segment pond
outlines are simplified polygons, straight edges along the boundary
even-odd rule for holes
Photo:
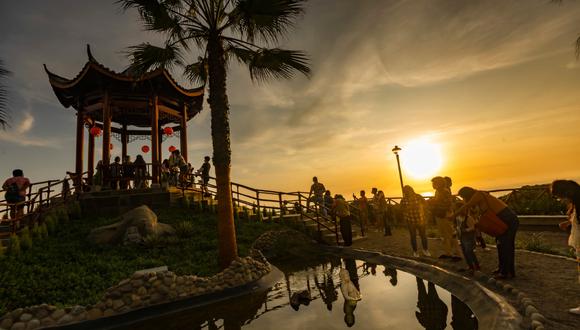
[[[288,265],[279,265],[285,276],[268,290],[161,317],[156,319],[131,324],[131,328],[148,329],[288,329],[345,329],[350,327],[361,329],[477,329],[477,320],[468,306],[442,288],[415,276],[385,265],[370,264],[359,260],[340,258],[334,258],[309,267]],[[357,302],[347,301],[344,297],[341,288],[340,269],[346,269],[353,285],[359,289],[362,299]]]

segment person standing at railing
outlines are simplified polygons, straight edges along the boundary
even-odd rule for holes
[[[135,172],[133,164],[131,160],[130,156],[127,155],[123,161],[122,168],[122,179],[120,183],[121,189],[123,190],[130,189],[131,187],[130,183],[134,180],[135,174]]]
[[[568,217],[568,221],[561,223],[559,228],[566,230],[571,229],[568,244],[575,249],[577,261],[578,275],[578,281],[580,284],[580,213],[578,210],[580,206],[580,185],[574,181],[570,180],[556,180],[551,185],[551,191],[552,195],[565,201],[568,207],[567,213]],[[575,308],[569,309],[569,312],[573,314],[580,315],[580,306]]]
[[[331,215],[334,219],[334,213],[333,215],[332,209],[334,202],[334,200],[331,194],[330,190],[326,190],[324,197],[324,205],[327,210],[331,210],[331,212],[330,217]]]
[[[147,171],[147,165],[145,161],[141,155],[137,155],[136,158],[135,162],[133,162],[133,166],[135,171],[134,188],[137,189],[142,189],[146,188],[147,184],[146,185]]]
[[[187,164],[184,159],[179,150],[174,150],[171,154],[169,158],[169,165],[171,173],[171,185],[175,186],[179,183],[181,184],[183,181],[183,175],[187,170]]]
[[[163,187],[167,187],[168,183],[169,185],[170,173],[169,161],[168,159],[164,159],[161,165],[161,172],[160,170],[161,176],[161,184]]]
[[[334,198],[333,212],[339,219],[340,230],[345,246],[352,246],[352,233],[351,216],[348,204],[342,195],[336,194]]]
[[[119,183],[122,179],[122,166],[120,162],[121,158],[118,156],[114,158],[114,163],[110,165],[110,181],[111,189],[114,190],[118,190],[119,188]]]
[[[2,189],[5,190],[5,199],[8,204],[10,204],[10,215],[11,219],[19,219],[23,216],[24,210],[24,202],[26,198],[27,190],[31,184],[29,179],[25,177],[21,169],[16,169],[12,171],[13,176],[7,179],[2,186]]]
[[[441,259],[449,258],[453,261],[460,261],[462,258],[458,255],[461,254],[457,238],[454,235],[454,227],[455,217],[449,217],[452,212],[454,198],[451,194],[449,186],[447,182],[443,177],[438,176],[431,179],[435,193],[434,197],[429,200],[429,205],[436,222],[439,233],[443,240],[443,253],[438,257]]]
[[[208,197],[210,196],[208,188],[208,185],[210,177],[210,172],[211,166],[210,162],[211,158],[209,156],[205,156],[204,158],[204,162],[200,167],[200,168],[197,172],[197,174],[201,176],[202,182],[202,191],[204,195],[204,196]]]
[[[307,202],[307,208],[309,208],[310,202],[313,200],[317,208],[323,205],[324,201],[324,200],[323,196],[326,191],[326,189],[324,185],[317,180],[319,179],[315,176],[312,180],[313,180],[313,184],[311,186]],[[322,212],[326,217],[326,211],[324,207],[322,207]]]
[[[368,200],[366,196],[366,192],[362,189],[360,192],[360,198],[357,198],[355,194],[353,192],[353,198],[359,209],[360,215],[360,220],[361,224],[363,227],[363,231],[368,229],[368,225],[369,205]]]
[[[415,192],[411,186],[407,185],[403,189],[403,197],[400,203],[403,216],[407,224],[410,235],[411,243],[414,257],[419,257],[416,236],[418,232],[420,237],[424,256],[432,256],[428,250],[428,243],[426,235],[425,206],[425,201],[423,197]]]

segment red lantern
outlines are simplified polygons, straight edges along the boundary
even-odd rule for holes
[[[113,150],[113,145],[111,142],[109,145],[109,149],[112,150]]]
[[[175,146],[171,146],[168,148],[169,152],[173,153],[176,149],[176,147]]]
[[[98,127],[95,126],[90,129],[90,134],[95,137],[99,137],[101,135],[102,131],[99,127]]]
[[[168,136],[174,135],[173,134],[173,128],[171,127],[165,127],[163,130],[164,134]]]
[[[143,153],[148,153],[150,150],[149,146],[145,145],[141,147],[141,149]]]

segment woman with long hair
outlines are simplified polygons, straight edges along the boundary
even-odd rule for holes
[[[443,253],[438,257],[441,259],[449,258],[453,261],[457,261],[461,260],[460,254],[461,254],[458,241],[456,237],[454,237],[454,225],[453,221],[454,217],[449,218],[452,211],[454,198],[451,193],[449,183],[441,176],[432,178],[432,187],[436,190],[433,198],[429,199],[429,204],[431,212],[435,219],[439,233],[443,240]]]
[[[477,207],[481,214],[489,210],[493,212],[499,219],[507,225],[507,230],[501,235],[496,237],[498,256],[498,269],[493,272],[496,278],[501,279],[507,279],[515,277],[515,238],[519,225],[518,217],[515,213],[506,203],[484,191],[480,191],[470,187],[462,187],[457,194],[464,200],[465,205],[457,210],[452,216],[454,218],[466,209]]]
[[[580,284],[580,212],[578,212],[580,205],[580,185],[574,181],[570,180],[555,180],[551,185],[551,192],[554,197],[561,199],[567,203],[568,207],[567,211],[568,221],[560,224],[560,227],[564,230],[571,229],[568,244],[575,249],[578,265],[578,280]],[[569,312],[580,316],[580,306],[575,308],[570,309]]]

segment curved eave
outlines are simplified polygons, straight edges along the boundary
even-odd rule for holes
[[[100,74],[117,81],[132,83],[142,83],[160,76],[162,76],[166,83],[179,93],[187,97],[196,97],[204,95],[204,86],[192,89],[187,89],[179,85],[165,69],[161,68],[148,72],[141,76],[137,77],[130,75],[118,73],[109,69],[98,62],[95,59],[90,51],[90,47],[87,46],[87,53],[89,59],[77,76],[72,79],[68,79],[52,73],[44,64],[44,68],[49,78],[49,81],[52,87],[64,90],[73,88],[82,81],[85,76],[92,70],[94,70]]]

